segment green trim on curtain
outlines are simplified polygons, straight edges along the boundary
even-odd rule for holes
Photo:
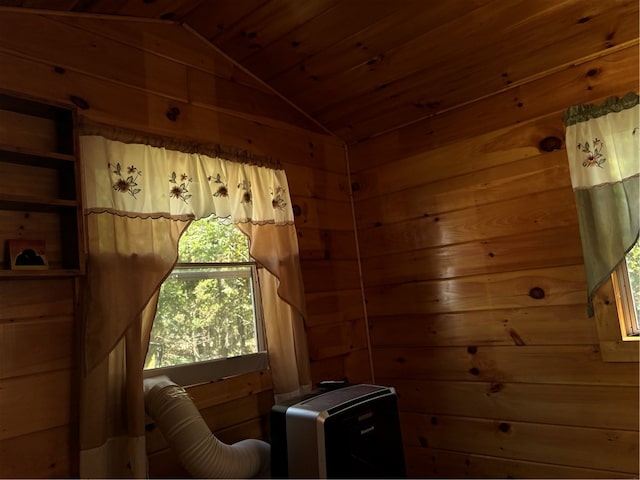
[[[623,110],[632,108],[638,104],[640,99],[639,95],[633,92],[630,92],[621,98],[617,97],[611,97],[605,100],[602,104],[598,105],[589,104],[572,106],[564,112],[564,123],[566,127],[615,112],[619,112]]]

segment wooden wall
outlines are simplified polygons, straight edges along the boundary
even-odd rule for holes
[[[343,143],[330,136],[248,74],[240,70],[189,31],[170,22],[93,18],[80,15],[42,15],[0,8],[0,88],[70,104],[74,98],[84,100],[89,107],[78,111],[81,117],[148,132],[244,148],[254,153],[269,155],[283,162],[296,208],[300,253],[309,313],[308,332],[314,380],[348,377],[353,382],[370,380],[371,375],[357,262],[352,210]],[[0,293],[0,359],[0,477],[72,477],[76,458],[72,420],[75,416],[72,348],[74,305],[72,280],[63,280],[44,288],[25,281],[11,285],[4,281]],[[245,435],[267,436],[265,415],[272,400],[271,383],[262,377],[233,379],[198,388],[194,393],[213,429],[228,440]],[[155,430],[148,434],[153,475],[179,476],[178,465]],[[180,110],[174,122],[166,114],[172,107]],[[41,291],[37,303],[28,292]]]
[[[638,47],[636,43],[604,51],[530,78],[519,85],[348,148],[353,180],[358,186],[355,205],[376,383],[397,387],[409,475],[420,477],[555,477],[607,478],[639,476],[639,416],[638,363],[607,363],[601,359],[594,319],[586,317],[586,291],[579,234],[564,142],[562,111],[571,105],[593,102],[638,89]],[[562,149],[545,153],[539,143],[548,136],[562,139]]]

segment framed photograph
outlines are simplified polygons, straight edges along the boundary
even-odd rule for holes
[[[48,269],[48,264],[46,256],[45,240],[39,240],[13,239],[8,241],[9,245],[9,251],[11,266],[11,270],[44,270]]]

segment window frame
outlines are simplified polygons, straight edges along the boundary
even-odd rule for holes
[[[185,387],[214,381],[228,377],[266,370],[269,366],[262,301],[258,277],[258,269],[262,267],[254,260],[236,262],[177,262],[167,279],[178,269],[217,268],[250,267],[251,286],[254,311],[258,352],[231,357],[208,360],[186,364],[148,369],[143,369],[143,378],[148,378],[165,375],[179,385]],[[200,278],[220,278],[228,276],[228,271],[217,275],[205,274]]]
[[[630,315],[635,319],[635,312],[630,312],[633,308],[626,261],[622,261],[618,267],[613,271],[611,275],[596,292],[593,299],[596,326],[599,339],[600,350],[603,361],[608,362],[632,362],[637,363],[640,359],[640,336],[628,336],[628,326],[632,321]]]

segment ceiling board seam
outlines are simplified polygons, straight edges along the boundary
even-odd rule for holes
[[[320,123],[301,108],[290,100],[267,84],[253,73],[230,57],[224,52],[219,49],[207,39],[201,35],[187,24],[184,23],[180,25],[193,35],[199,39],[211,49],[214,50],[240,70],[267,88],[276,96],[285,102],[300,113],[323,131],[333,138],[340,141],[342,145],[347,143],[331,131],[325,126]]]
[[[406,127],[450,112],[469,105],[498,95],[518,88],[555,73],[570,69],[625,49],[634,47],[640,44],[640,39],[636,38],[607,49],[599,51],[593,54],[582,57],[578,59],[552,68],[512,83],[508,86],[464,102],[462,102],[434,113],[407,122],[382,131],[378,132],[360,140],[355,140],[347,144],[351,146],[382,136],[389,133]]]
[[[177,22],[170,20],[146,17],[122,16],[124,15],[106,14],[79,12],[39,9],[20,7],[14,7],[0,6],[0,13],[10,13],[51,16],[72,17],[80,17],[96,19],[101,19],[127,21],[133,21],[143,23],[172,24],[176,24]]]

